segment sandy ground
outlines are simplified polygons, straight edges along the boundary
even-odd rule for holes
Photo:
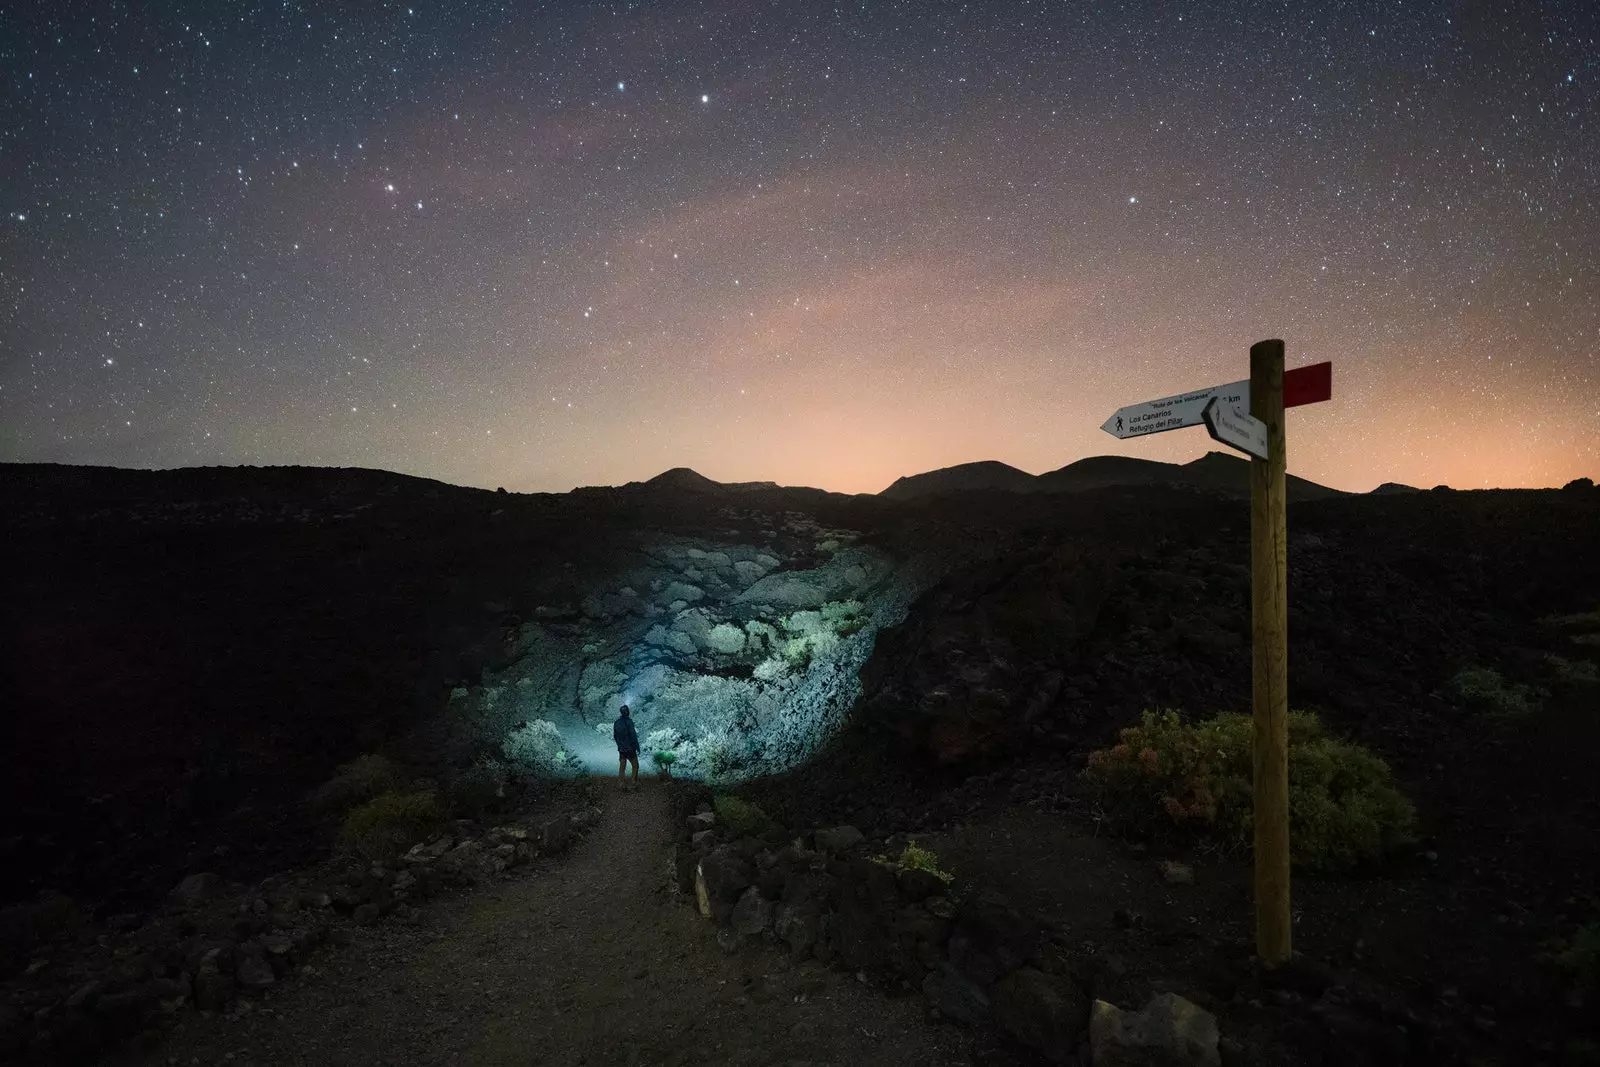
[[[812,963],[795,966],[773,945],[756,941],[729,953],[718,946],[712,927],[668,891],[662,848],[672,835],[665,793],[648,784],[636,795],[613,790],[599,826],[567,855],[523,869],[517,878],[431,905],[416,928],[391,921],[359,931],[356,943],[329,953],[237,1020],[190,1016],[146,1057],[112,1059],[121,1064],[578,1065],[954,1064],[970,1062],[969,1036],[954,1027],[929,1023],[921,996],[891,997]]]

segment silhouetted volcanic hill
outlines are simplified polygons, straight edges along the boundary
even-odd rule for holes
[[[1034,492],[1039,488],[1036,476],[998,461],[978,461],[899,478],[878,495],[891,499],[904,500],[926,496],[977,490],[997,490],[1015,492]]]
[[[605,626],[627,644],[733,675],[707,641],[723,621],[777,623],[845,595],[812,588],[819,574],[880,594],[854,558],[888,569],[884,581],[926,590],[900,627],[878,631],[859,719],[888,728],[899,760],[992,761],[1046,743],[1061,751],[1099,743],[1140,706],[1237,707],[1249,696],[1245,461],[1217,455],[1184,466],[1103,456],[1036,478],[1000,464],[972,465],[1016,484],[1066,482],[1073,492],[994,491],[976,509],[960,490],[897,498],[713,481],[681,468],[647,482],[553,494],[504,494],[370,470],[215,468],[158,472],[0,464],[0,569],[7,577],[0,613],[0,804],[14,828],[0,835],[0,904],[48,886],[88,899],[151,900],[197,869],[253,879],[327,847],[325,834],[308,826],[301,798],[337,764],[443,718],[451,686],[483,686],[534,628],[573,642],[572,659],[587,664]],[[1367,731],[1389,753],[1457,725],[1430,694],[1463,663],[1516,664],[1511,648],[1538,648],[1535,615],[1592,610],[1600,593],[1600,495],[1590,491],[1339,495],[1296,479],[1297,492],[1334,496],[1290,508],[1292,693]]]
[[[1249,460],[1235,454],[1213,451],[1200,458],[1180,466],[1181,475],[1176,481],[1243,496],[1249,494]],[[1326,499],[1349,495],[1289,473],[1286,477],[1287,496],[1290,502]]]
[[[1371,490],[1371,495],[1391,495],[1413,493],[1423,491],[1418,488],[1401,483],[1385,482]]]
[[[628,483],[630,487],[637,485],[653,490],[665,490],[717,494],[725,494],[729,487],[704,476],[690,468],[684,467],[676,467],[668,470],[642,483]]]
[[[900,478],[879,495],[890,499],[905,500],[974,491],[1001,491],[1017,493],[1064,493],[1120,486],[1181,485],[1241,496],[1249,493],[1249,460],[1226,453],[1214,452],[1183,465],[1122,456],[1090,457],[1037,476],[996,461],[971,463]],[[1289,501],[1323,499],[1346,494],[1290,474],[1286,479]]]

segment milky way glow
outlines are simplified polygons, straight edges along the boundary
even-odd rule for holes
[[[1212,447],[1200,432],[1115,444],[1097,426],[1116,406],[1243,377],[1250,342],[1284,337],[1290,364],[1334,361],[1334,402],[1293,412],[1288,429],[1292,469],[1329,485],[1550,485],[1600,469],[1600,21],[1590,0],[1512,5],[1445,3],[982,4],[828,5],[544,5],[303,6],[24,5],[0,36],[5,115],[0,146],[0,459],[164,466],[225,463],[365,465],[520,491],[619,483],[683,464],[712,477],[875,492],[899,475],[984,458],[1039,472],[1106,451],[1181,461]]]

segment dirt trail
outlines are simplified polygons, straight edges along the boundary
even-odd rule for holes
[[[517,878],[430,906],[420,927],[389,923],[359,931],[356,942],[316,962],[316,973],[297,978],[236,1022],[191,1016],[142,1062],[147,1064],[590,1065],[942,1064],[968,1062],[968,1038],[954,1027],[928,1024],[921,996],[892,998],[812,963],[794,966],[770,944],[754,943],[726,954],[693,908],[667,895],[661,848],[671,835],[665,792],[648,785],[638,795],[613,792],[599,825],[565,857],[540,862]]]

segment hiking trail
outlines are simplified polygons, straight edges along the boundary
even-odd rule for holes
[[[677,1067],[683,1065],[955,1064],[969,1062],[970,1036],[953,1026],[931,1024],[922,996],[892,997],[811,961],[794,966],[780,946],[757,941],[729,954],[718,947],[711,925],[667,891],[663,847],[673,834],[666,791],[652,783],[626,794],[610,780],[604,815],[584,839],[564,856],[537,861],[517,877],[431,904],[417,927],[389,921],[358,930],[354,943],[332,952],[235,1021],[190,1015],[147,1055],[116,1055],[106,1062],[124,1064],[482,1065],[592,1065],[596,1067]]]

